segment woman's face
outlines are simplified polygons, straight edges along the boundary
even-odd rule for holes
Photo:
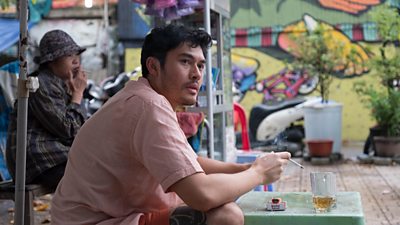
[[[72,55],[70,56],[64,56],[57,59],[49,63],[49,65],[54,74],[60,78],[64,80],[70,79],[71,74],[73,74],[79,69],[80,65],[80,56],[78,55]]]

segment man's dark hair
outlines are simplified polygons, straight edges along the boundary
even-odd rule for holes
[[[142,73],[143,77],[147,77],[149,72],[146,66],[146,60],[150,57],[154,57],[158,59],[160,63],[161,67],[164,67],[165,61],[166,56],[168,52],[178,47],[180,44],[185,43],[189,44],[193,48],[200,46],[202,50],[205,58],[207,49],[211,47],[212,43],[212,39],[210,35],[206,32],[199,29],[189,28],[182,25],[177,25],[171,24],[167,26],[155,28],[146,36],[142,47],[141,58]]]

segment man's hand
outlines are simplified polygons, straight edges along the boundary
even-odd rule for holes
[[[275,153],[271,152],[273,153],[267,153],[262,155],[255,160],[251,167],[252,168],[256,170],[259,174],[261,174],[262,179],[260,184],[267,184],[272,183],[276,181],[280,178],[283,171],[284,166],[286,165],[288,160],[291,156],[289,152],[281,152]]]

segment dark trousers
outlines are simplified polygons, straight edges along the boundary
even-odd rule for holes
[[[182,206],[175,209],[173,213],[171,214],[170,219],[170,225],[206,225],[206,214],[203,212],[198,211],[186,206]]]
[[[66,163],[66,162],[56,166],[45,171],[37,177],[31,182],[29,183],[34,184],[40,184],[54,191],[55,191],[59,182],[63,176],[65,171]]]

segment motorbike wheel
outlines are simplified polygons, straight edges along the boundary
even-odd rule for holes
[[[298,91],[299,94],[303,95],[307,95],[313,92],[317,87],[319,80],[317,76],[313,76],[311,77],[310,77],[306,80],[305,81],[300,87]]]

